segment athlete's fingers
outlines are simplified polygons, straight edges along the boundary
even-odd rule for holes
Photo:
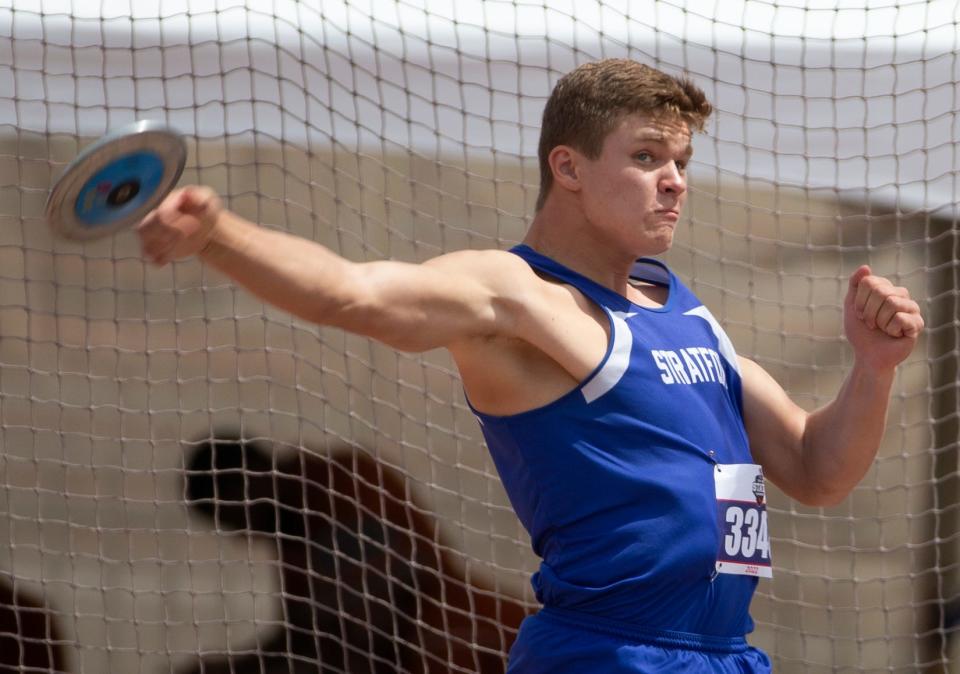
[[[846,303],[852,310],[856,312],[859,317],[860,309],[857,305],[857,298],[859,297],[861,281],[871,274],[871,268],[867,265],[861,265],[850,277],[849,282]]]
[[[140,236],[142,253],[146,258],[155,263],[165,258],[175,246],[181,235],[177,229],[164,226],[157,218],[153,218],[141,224],[138,229]]]
[[[155,207],[145,215],[137,226],[138,232],[143,232],[143,230],[155,227],[157,222],[157,210]]]
[[[171,248],[166,242],[153,241],[145,243],[142,247],[142,252],[144,257],[151,262],[155,264],[162,264],[162,262],[168,255]]]
[[[909,311],[912,305],[909,299],[891,293],[876,293],[875,295],[882,297],[881,303],[874,316],[875,323],[877,328],[883,330],[898,311]]]
[[[914,314],[919,316],[919,306],[912,299],[891,293],[886,297],[875,317],[877,327],[892,336],[897,337],[902,336],[904,327],[901,320],[894,322],[894,318],[901,314],[905,316]]]
[[[174,229],[167,227],[155,220],[152,220],[141,224],[138,228],[142,246],[145,253],[150,249],[154,249],[159,246],[171,246],[178,236],[178,232]]]
[[[151,237],[149,243],[152,248],[157,251],[173,248],[181,237],[181,235],[175,230],[164,230],[157,233]]]
[[[921,314],[910,311],[909,312],[897,312],[885,328],[885,333],[894,337],[907,337],[911,338],[916,337],[921,333],[925,325]]]
[[[889,294],[884,300],[874,318],[876,327],[881,330],[886,331],[891,320],[897,312],[898,308],[895,297]],[[891,335],[895,337],[900,335]]]
[[[869,265],[862,265],[857,269],[856,269],[850,277],[848,289],[851,292],[855,293],[862,279],[870,275],[872,271]]]
[[[871,275],[862,279],[858,286],[855,304],[860,318],[872,329],[877,328],[877,315],[893,286],[889,281],[883,278]]]
[[[165,223],[161,219],[161,215],[154,210],[138,225],[137,230],[141,237],[145,239],[151,239],[165,234],[169,231]]]
[[[183,217],[184,212],[182,205],[185,197],[186,187],[176,190],[166,197],[156,209],[156,219],[159,224],[169,227],[174,226],[179,219]]]
[[[192,214],[201,214],[213,205],[214,201],[219,198],[214,190],[205,186],[192,186],[182,190],[179,196],[178,207],[182,212]]]

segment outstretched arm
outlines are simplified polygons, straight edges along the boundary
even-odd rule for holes
[[[844,304],[844,331],[854,351],[854,364],[834,401],[809,414],[794,403],[772,377],[753,361],[741,357],[745,422],[755,460],[763,466],[765,475],[788,495],[807,505],[835,505],[844,499],[869,469],[881,442],[896,366],[908,356],[914,347],[924,325],[918,306],[904,288],[895,287],[886,279],[872,275],[870,267],[862,266],[851,276]]]
[[[206,187],[188,187],[172,193],[138,226],[144,255],[158,266],[178,258],[197,255],[267,302],[313,323],[339,327],[408,351],[424,351],[475,336],[508,332],[511,312],[503,308],[510,303],[498,296],[498,278],[503,277],[503,268],[492,269],[504,261],[498,251],[467,251],[441,256],[421,265],[387,261],[353,263],[312,241],[260,227],[223,208],[219,197]]]

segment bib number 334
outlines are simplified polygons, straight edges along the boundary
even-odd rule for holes
[[[772,578],[772,570],[768,529],[764,481],[761,466],[753,464],[718,464],[714,470],[717,501],[719,536],[720,541],[715,571],[719,573],[754,576]]]

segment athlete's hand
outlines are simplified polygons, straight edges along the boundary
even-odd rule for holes
[[[200,186],[189,186],[170,193],[156,209],[147,214],[137,227],[144,257],[156,265],[163,265],[173,260],[197,254],[205,248],[213,236],[218,220],[224,211],[222,203],[217,194],[209,188]]]
[[[911,297],[906,288],[894,286],[888,279],[873,275],[869,266],[863,265],[851,275],[844,305],[844,325],[846,336],[854,350],[857,360],[868,366],[881,370],[893,368],[911,353],[924,327],[924,322],[918,305]]]

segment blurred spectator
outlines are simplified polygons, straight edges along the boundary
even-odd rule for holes
[[[9,577],[0,573],[0,672],[66,672],[63,641],[51,610],[37,597],[21,588],[16,588]]]
[[[269,537],[278,550],[284,626],[261,638],[243,654],[203,658],[192,671],[207,674],[243,672],[295,674],[301,672],[347,672],[355,674],[478,672],[484,674],[503,673],[506,655],[526,610],[519,600],[499,595],[482,585],[466,582],[455,569],[451,549],[444,545],[437,520],[416,505],[403,475],[358,448],[344,445],[325,455],[304,451],[282,458],[260,442],[231,439],[216,439],[202,443],[188,462],[187,493],[190,505],[210,517],[218,528],[247,531],[251,536]]]

